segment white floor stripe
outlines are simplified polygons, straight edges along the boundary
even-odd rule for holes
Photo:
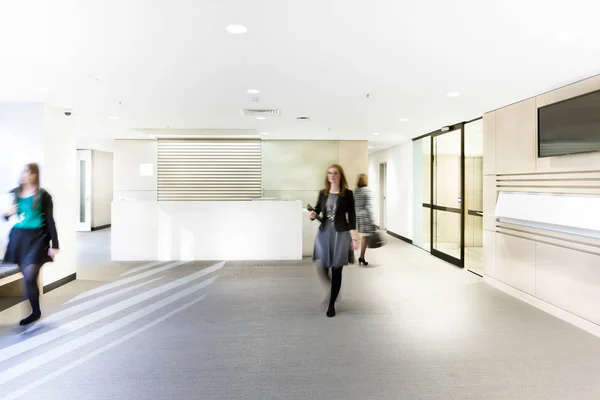
[[[67,302],[67,304],[101,293],[114,289],[139,280],[152,276],[171,269],[175,268],[186,263],[186,261],[181,261],[177,262],[171,263],[159,268],[149,271],[127,278],[116,281],[102,286],[95,289],[90,290],[79,295]]]
[[[165,262],[163,261],[156,261],[158,262],[153,262],[136,267],[129,270],[121,274],[120,276],[123,276],[130,275],[137,272],[151,268],[159,265]]]
[[[9,394],[3,400],[12,400],[17,399],[32,390],[48,382],[62,374],[72,369],[81,365],[91,359],[119,345],[162,322],[174,315],[195,304],[203,300],[205,296],[200,297],[191,301],[161,317],[126,335],[82,357],[77,360],[66,365],[46,375],[42,378],[16,391]]]
[[[34,369],[60,357],[70,353],[105,336],[118,330],[172,303],[200,290],[206,286],[206,282],[202,282],[163,299],[140,310],[126,316],[105,326],[42,354],[31,358],[14,367],[9,368],[0,374],[0,386],[26,374]],[[120,342],[125,338],[134,336],[156,324],[159,319],[115,341]],[[184,308],[181,307],[160,318],[165,319]],[[204,295],[187,304],[188,306],[198,301],[202,300],[205,296]],[[101,348],[83,357],[89,357],[90,354],[101,352],[106,350]],[[12,395],[17,397],[23,394],[19,391]],[[113,345],[113,342],[107,346]]]
[[[90,300],[58,312],[49,316],[38,323],[25,330],[25,331],[20,334],[29,334],[35,331],[43,328],[50,323],[60,321],[71,316],[95,307],[119,297],[129,292],[133,291],[162,279],[162,276],[149,281],[133,286],[121,290],[101,297],[97,299]]]
[[[103,309],[71,322],[53,330],[29,338],[23,341],[9,346],[0,350],[0,362],[4,361],[49,342],[57,339],[67,334],[74,332],[87,326],[145,301],[160,294],[179,287],[221,269],[225,263],[221,262],[213,266],[202,270],[190,275],[160,286],[149,291]],[[215,277],[204,282],[206,287],[217,278]]]

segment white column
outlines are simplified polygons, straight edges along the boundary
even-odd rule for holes
[[[43,114],[44,120],[44,165],[41,172],[43,186],[52,195],[54,202],[54,216],[56,221],[61,250],[54,263],[48,265],[43,269],[42,282],[44,286],[51,284],[76,273],[76,235],[75,224],[78,206],[76,188],[77,171],[76,152],[76,115],[66,116],[64,110],[45,105]]]

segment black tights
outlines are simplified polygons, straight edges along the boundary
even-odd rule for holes
[[[331,278],[329,275],[329,268],[320,268],[321,272],[325,279],[331,281],[331,292],[329,304],[329,309],[334,309],[335,303],[339,294],[341,287],[342,279],[342,275],[343,266],[337,267],[331,267]]]
[[[38,286],[38,279],[41,267],[41,265],[33,264],[24,267],[20,267],[22,274],[23,274],[26,288],[27,296],[31,304],[32,310],[32,315],[41,315],[40,302],[39,298],[40,294]]]

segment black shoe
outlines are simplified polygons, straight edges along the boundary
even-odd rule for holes
[[[369,264],[364,258],[360,257],[359,260],[359,265],[363,265],[368,266]]]
[[[335,308],[333,307],[329,307],[326,314],[328,318],[334,317],[336,315]]]
[[[29,325],[30,324],[40,319],[41,317],[41,313],[32,313],[31,315],[24,319],[20,321],[20,325],[23,326]]]

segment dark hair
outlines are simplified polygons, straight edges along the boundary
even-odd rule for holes
[[[347,189],[348,189],[348,185],[344,171],[341,166],[337,164],[334,164],[327,168],[325,179],[325,187],[323,191],[325,195],[329,195],[331,187],[331,183],[329,181],[327,173],[329,169],[336,168],[340,175],[340,197],[344,196]]]
[[[360,174],[358,178],[357,187],[361,188],[364,187],[368,186],[368,178],[367,174],[363,174]]]
[[[34,199],[33,206],[38,207],[40,200],[40,169],[38,163],[30,163],[25,165],[25,169],[27,169],[31,175],[34,175],[35,177],[34,185],[36,186],[36,191],[34,195]],[[15,194],[16,199],[18,199],[23,189],[23,184],[20,182]]]

